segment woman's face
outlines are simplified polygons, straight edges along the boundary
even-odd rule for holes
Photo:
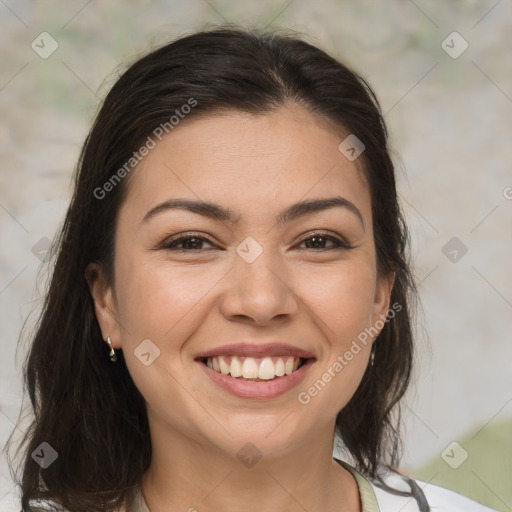
[[[150,426],[200,444],[235,453],[247,442],[255,444],[262,453],[276,453],[310,441],[321,431],[332,433],[336,416],[356,390],[368,363],[372,337],[361,335],[387,314],[392,278],[377,278],[369,191],[360,169],[337,148],[346,135],[336,133],[326,122],[296,106],[285,106],[270,114],[254,116],[234,111],[181,123],[154,148],[131,174],[127,196],[119,211],[115,244],[115,294],[109,288],[95,294],[97,316],[105,338],[109,332],[115,348],[122,348],[132,378],[147,402]],[[175,199],[216,204],[220,212],[229,211],[233,218],[212,215],[212,209],[153,208]],[[309,358],[307,365],[288,376],[269,377],[283,372],[279,356],[293,357],[301,352]],[[342,197],[344,204],[322,209],[290,207],[301,202]],[[208,368],[206,359],[197,359],[208,353],[226,357],[220,371]],[[224,374],[226,367],[235,374],[243,370],[250,381]],[[188,235],[188,239],[172,243],[179,235]],[[283,343],[288,348],[262,345]]]

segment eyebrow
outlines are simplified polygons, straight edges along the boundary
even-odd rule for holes
[[[168,200],[150,209],[145,215],[140,224],[141,225],[145,223],[160,213],[173,209],[185,210],[214,220],[225,221],[235,224],[239,222],[241,215],[234,212],[215,203],[177,198]],[[335,207],[341,207],[347,209],[358,217],[364,229],[364,223],[362,215],[359,209],[350,201],[340,196],[335,197],[309,200],[296,203],[288,207],[276,216],[276,220],[278,224],[292,221],[311,214]]]

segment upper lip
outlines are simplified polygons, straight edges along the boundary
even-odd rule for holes
[[[222,355],[255,357],[274,356],[291,356],[306,359],[314,358],[314,355],[309,351],[284,343],[254,343],[244,343],[230,344],[217,347],[208,350],[197,354],[194,359],[204,358]]]

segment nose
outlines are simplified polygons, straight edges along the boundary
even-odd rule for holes
[[[259,256],[252,262],[246,261],[243,257],[236,255],[232,270],[226,277],[228,283],[221,301],[221,310],[226,319],[239,321],[241,320],[259,325],[266,325],[275,318],[279,318],[283,321],[295,316],[299,310],[299,300],[293,289],[293,281],[289,269],[285,269],[285,263],[279,260],[278,256],[270,250],[263,250]]]

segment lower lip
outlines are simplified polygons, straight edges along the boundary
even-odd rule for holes
[[[277,397],[287,392],[299,384],[303,379],[306,373],[315,361],[314,359],[309,359],[306,363],[297,370],[290,374],[267,381],[248,381],[242,380],[214,371],[200,361],[196,361],[209,378],[221,387],[237,397],[249,399],[256,399],[263,400]]]

